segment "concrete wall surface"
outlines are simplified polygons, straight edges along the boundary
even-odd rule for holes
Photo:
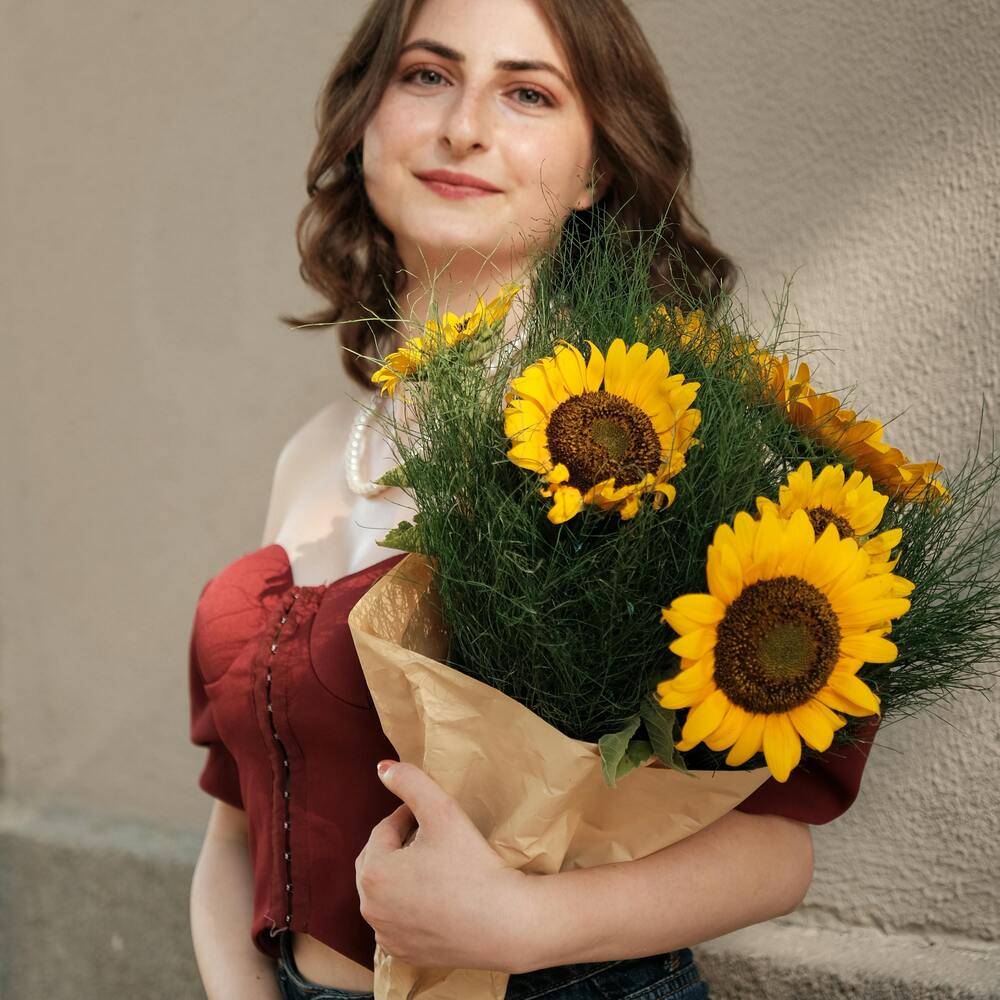
[[[0,996],[30,998],[200,996],[187,916],[187,889],[211,802],[195,785],[204,753],[188,743],[187,642],[200,585],[237,556],[259,546],[275,459],[287,437],[345,386],[335,338],[290,332],[275,317],[317,304],[298,276],[293,223],[302,204],[316,93],[365,5],[360,0],[284,3],[0,0],[0,434],[4,458],[0,492]],[[857,400],[893,422],[887,436],[912,457],[957,465],[974,443],[982,401],[992,429],[1000,396],[1000,8],[991,0],[885,0],[879,2],[639,0],[632,4],[665,68],[695,150],[695,207],[717,243],[741,266],[754,315],[764,324],[784,276],[796,272],[790,295],[804,328],[823,332],[832,350],[816,378],[827,389],[858,382]],[[816,873],[806,902],[789,916],[696,948],[717,997],[1000,997],[1000,785],[994,769],[1000,734],[1000,700],[965,694],[930,714],[880,729],[858,801],[841,820],[815,829]]]

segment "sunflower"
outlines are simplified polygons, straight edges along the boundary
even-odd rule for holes
[[[724,348],[724,341],[720,331],[707,325],[704,310],[698,307],[685,315],[679,307],[675,305],[672,315],[666,305],[660,302],[655,307],[649,322],[650,329],[666,330],[676,338],[680,346],[694,350],[706,365],[712,365],[717,361]],[[761,350],[751,338],[737,336],[732,339],[727,351],[734,359],[745,357],[754,362]],[[742,371],[739,378],[744,379]]]
[[[571,343],[557,341],[553,356],[539,359],[514,378],[505,397],[504,431],[513,444],[506,455],[514,464],[541,474],[546,483],[539,493],[554,501],[546,516],[553,523],[563,523],[578,513],[584,503],[619,513],[623,521],[637,514],[640,496],[652,492],[654,510],[673,502],[677,489],[668,481],[685,467],[685,453],[695,440],[693,435],[702,415],[691,407],[700,386],[678,373],[671,375],[668,355],[661,348],[650,352],[647,345],[638,341],[628,349],[620,337],[611,343],[606,358],[591,340],[589,361]]]
[[[517,293],[522,286],[515,284],[505,284],[495,298],[486,303],[480,297],[475,308],[461,316],[449,311],[441,322],[434,320],[426,320],[424,334],[409,338],[402,347],[387,356],[383,365],[371,377],[372,382],[380,386],[380,392],[388,391],[392,397],[398,383],[419,373],[432,353],[443,347],[453,347],[460,342],[473,338],[482,331],[490,331],[497,322],[505,317]]]
[[[799,398],[804,394],[812,394],[812,389],[809,383],[809,368],[804,362],[800,363],[794,376],[790,373],[790,362],[787,355],[782,355],[780,359],[766,351],[761,350],[761,373],[770,397],[786,410],[791,419],[793,413],[793,409]]]
[[[671,328],[682,347],[698,350],[709,365],[718,357],[721,347],[721,339],[718,331],[708,327],[705,322],[704,310],[700,308],[691,311],[685,316],[681,309],[675,305],[672,316],[664,303],[660,303],[655,308],[653,314],[653,323],[657,326]]]
[[[444,343],[450,347],[477,334],[482,327],[488,328],[505,316],[521,286],[516,284],[505,284],[495,298],[485,304],[480,297],[474,310],[459,316],[449,310],[440,323],[434,320],[428,320],[425,325],[425,330],[428,337],[439,341],[443,337]]]
[[[805,510],[818,537],[829,523],[834,524],[841,538],[853,538],[871,559],[869,573],[889,572],[899,559],[890,559],[892,549],[900,544],[903,530],[897,528],[871,535],[881,521],[889,497],[875,490],[871,477],[856,469],[846,479],[842,464],[824,466],[814,479],[811,463],[804,460],[779,489],[779,499],[777,503],[765,497],[758,497],[756,502],[760,514],[770,511],[787,520],[796,509]]]
[[[944,468],[936,462],[912,463],[901,451],[882,440],[883,426],[879,420],[858,420],[855,411],[843,407],[840,400],[831,394],[817,393],[810,384],[810,371],[806,362],[800,362],[794,377],[790,377],[789,358],[783,355],[780,359],[761,353],[761,367],[769,394],[785,411],[789,420],[821,445],[843,455],[857,468],[870,475],[873,481],[890,496],[901,501],[926,501],[936,498],[948,501],[948,490],[933,476]]]
[[[380,386],[380,394],[388,391],[390,396],[394,395],[396,386],[403,380],[416,374],[422,367],[429,352],[421,336],[412,337],[399,349],[386,356],[385,363],[371,377],[372,382]]]
[[[908,611],[910,600],[894,594],[891,574],[870,572],[870,557],[853,538],[842,538],[831,521],[817,538],[807,511],[797,508],[787,520],[766,509],[757,520],[744,511],[717,528],[707,555],[708,593],[683,595],[662,610],[662,619],[679,634],[669,648],[680,657],[680,673],[656,686],[660,705],[671,709],[689,708],[677,748],[685,752],[703,740],[714,751],[730,748],[725,763],[737,767],[762,749],[773,776],[783,783],[801,759],[801,740],[820,752],[830,747],[834,732],[847,722],[840,713],[865,717],[880,712],[880,698],[856,675],[863,663],[891,663],[897,656],[896,646],[886,638],[884,624]]]

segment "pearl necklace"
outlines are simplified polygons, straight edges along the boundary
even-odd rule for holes
[[[349,488],[356,494],[368,497],[377,496],[391,488],[372,481],[362,479],[360,469],[364,437],[367,429],[375,418],[371,406],[361,409],[355,416],[349,438],[347,449],[346,476]],[[374,394],[375,409],[380,413],[384,405],[384,393],[380,391]],[[461,328],[475,313],[469,312],[459,319],[457,325]],[[495,306],[505,297],[503,292],[487,305],[487,310]],[[517,341],[524,336],[524,330],[518,332]]]
[[[384,407],[384,394],[376,392],[374,399],[376,408],[374,411],[367,407],[359,410],[354,419],[347,446],[346,478],[349,488],[356,494],[374,498],[392,487],[363,479],[360,470],[365,433],[375,418],[375,412],[380,412]]]

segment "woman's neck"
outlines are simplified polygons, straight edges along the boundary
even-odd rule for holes
[[[504,341],[512,336],[521,310],[516,304],[526,304],[530,291],[530,277],[527,272],[506,281],[480,276],[478,281],[449,281],[440,278],[431,284],[409,279],[398,301],[400,317],[403,321],[397,329],[396,346],[401,346],[408,338],[421,335],[428,320],[437,319],[443,321],[448,312],[461,316],[474,310],[480,300],[486,304],[499,295],[504,285],[512,283],[522,286],[513,306],[506,314]]]

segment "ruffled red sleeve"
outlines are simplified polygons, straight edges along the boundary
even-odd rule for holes
[[[780,815],[813,825],[825,824],[842,815],[856,799],[871,746],[881,718],[873,715],[858,731],[858,743],[847,746],[832,745],[827,751],[807,759],[794,769],[785,783],[770,778],[735,808],[746,813]]]
[[[207,758],[198,779],[198,786],[210,795],[240,809],[244,808],[237,764],[221,737],[216,726],[198,658],[196,639],[197,618],[189,642],[189,676],[190,740],[194,744],[208,749]],[[208,584],[202,590],[202,596]]]

